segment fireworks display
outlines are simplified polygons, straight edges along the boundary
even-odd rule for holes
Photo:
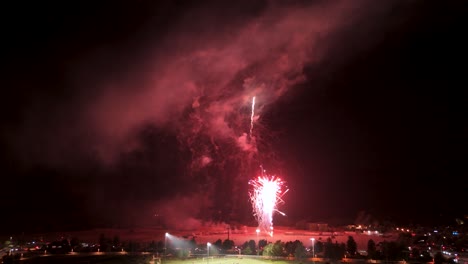
[[[424,139],[441,138],[438,132],[448,132],[438,112],[424,110],[429,100],[412,100],[405,91],[421,76],[421,84],[425,84],[425,70],[414,72],[412,68],[400,68],[390,63],[413,64],[408,59],[419,61],[419,56],[405,56],[413,51],[413,25],[425,25],[421,19],[433,11],[424,9],[422,16],[413,13],[418,7],[405,1],[331,0],[323,1],[202,1],[178,5],[163,1],[128,1],[132,6],[120,4],[84,5],[76,8],[70,17],[46,7],[46,15],[36,11],[23,14],[25,19],[35,22],[32,27],[12,29],[10,39],[18,41],[17,50],[8,58],[9,72],[3,80],[8,91],[7,120],[2,122],[0,155],[10,176],[4,186],[22,185],[22,178],[32,188],[23,191],[33,198],[47,193],[52,197],[66,197],[68,218],[83,214],[86,219],[65,225],[78,228],[94,221],[98,226],[164,226],[168,229],[196,230],[206,224],[246,224],[256,220],[262,233],[273,234],[273,217],[282,217],[278,207],[291,216],[308,217],[311,210],[316,218],[332,217],[330,207],[341,216],[340,199],[331,199],[326,211],[318,210],[314,204],[296,205],[302,199],[315,199],[307,192],[312,189],[326,193],[329,186],[352,184],[364,188],[367,178],[352,179],[348,176],[374,177],[374,172],[412,172],[414,168],[425,167],[428,159],[440,160],[442,172],[447,161],[418,150],[431,149],[440,153],[447,152],[445,141],[425,143]],[[284,204],[285,184],[287,180],[297,202]],[[398,41],[381,43],[386,32],[398,32]],[[21,214],[24,220],[32,217],[43,209],[39,206]],[[410,40],[411,46],[403,47],[393,56],[399,40]],[[378,158],[399,157],[399,168]],[[436,134],[414,141],[412,136],[431,130]],[[421,164],[406,161],[408,152],[420,157]],[[15,188],[3,188],[2,195],[14,198]],[[402,108],[394,111],[394,103],[401,99]],[[412,122],[421,113],[425,113],[423,121]],[[363,201],[374,207],[372,199],[358,197]],[[388,94],[388,88],[398,86],[400,90]],[[24,224],[10,219],[22,231]],[[401,145],[388,146],[388,138]],[[31,229],[43,229],[42,224],[36,223]],[[319,179],[322,185],[308,187]],[[423,106],[413,106],[416,101],[423,101]],[[56,219],[55,213],[43,222]],[[34,188],[37,181],[44,185],[40,188]],[[428,122],[432,113],[437,120]],[[426,33],[421,43],[428,43]],[[23,207],[8,203],[10,208]],[[61,24],[68,30],[57,30]],[[364,109],[375,109],[375,113],[370,113]],[[430,73],[438,73],[433,66]],[[389,122],[397,126],[384,126]]]
[[[250,180],[249,183],[253,188],[249,194],[253,209],[254,215],[258,223],[258,228],[263,231],[269,233],[270,236],[273,236],[273,214],[277,212],[283,215],[285,214],[277,209],[278,205],[284,202],[281,197],[289,190],[283,191],[283,186],[285,182],[279,178],[274,176],[265,175],[265,171],[261,165],[261,175],[255,180]],[[252,99],[250,123],[250,137],[251,139],[255,120],[255,95]]]
[[[257,220],[259,229],[270,234],[270,236],[273,236],[273,216],[275,212],[285,215],[284,213],[278,210],[278,205],[284,203],[282,199],[283,196],[289,189],[283,190],[285,182],[276,176],[265,175],[265,172],[262,167],[262,175],[257,178],[257,179],[249,181],[249,184],[252,185],[252,189],[249,194],[255,216]]]
[[[287,104],[287,100],[280,100],[306,90],[304,84],[316,77],[311,71],[329,60],[327,46],[333,44],[350,25],[350,18],[362,13],[362,5],[343,1],[325,1],[319,4],[279,5],[267,1],[252,9],[223,8],[223,4],[190,9],[180,14],[160,38],[150,33],[143,43],[145,48],[136,45],[125,54],[119,54],[124,48],[117,45],[114,50],[115,60],[109,60],[113,53],[107,50],[104,56],[88,54],[70,72],[72,87],[90,87],[73,97],[67,107],[74,106],[57,112],[54,106],[50,106],[51,113],[58,118],[52,129],[64,135],[48,138],[55,133],[35,133],[31,136],[28,128],[37,126],[36,120],[48,120],[50,115],[31,116],[18,143],[19,147],[25,146],[25,157],[33,155],[42,162],[68,168],[70,162],[82,169],[82,163],[100,166],[111,172],[113,181],[98,178],[110,186],[107,195],[115,200],[116,194],[125,193],[138,200],[145,200],[159,211],[163,208],[180,208],[179,204],[196,200],[204,202],[190,204],[191,210],[164,211],[164,219],[178,219],[180,226],[192,225],[179,219],[201,219],[201,223],[209,221],[248,222],[252,217],[249,196],[253,197],[254,211],[262,231],[271,232],[273,214],[281,199],[283,182],[279,178],[263,176],[251,181],[256,190],[250,195],[249,181],[255,178],[258,165],[263,164],[275,172],[288,171],[275,149],[284,143],[276,141],[283,128],[280,120],[290,114],[276,110],[276,103]],[[81,142],[73,148],[64,148],[70,142]],[[128,201],[130,211],[140,212]],[[69,153],[70,157],[65,163],[63,153]],[[231,20],[237,11],[241,19]],[[100,208],[114,208],[103,204]],[[46,142],[57,142],[43,147]],[[47,155],[41,150],[47,146]],[[77,121],[69,125],[70,118]],[[181,211],[189,215],[181,217]],[[41,146],[30,148],[34,143]],[[121,207],[119,200],[114,202]]]
[[[188,219],[192,217],[206,221],[230,221],[245,222],[251,219],[248,182],[255,177],[258,166],[263,164],[276,171],[284,167],[275,149],[276,134],[281,127],[275,128],[271,113],[276,103],[292,89],[307,81],[308,73],[304,69],[310,65],[319,65],[325,58],[321,51],[330,40],[324,36],[332,36],[341,29],[342,25],[349,26],[349,17],[355,13],[352,8],[344,8],[349,2],[328,2],[321,8],[311,5],[292,6],[286,9],[281,5],[265,5],[262,12],[249,15],[237,23],[218,24],[218,19],[204,13],[212,9],[198,8],[180,16],[181,21],[168,31],[172,33],[154,43],[145,44],[150,50],[137,52],[145,55],[143,60],[137,59],[131,63],[136,68],[130,70],[125,66],[116,80],[106,81],[101,89],[91,93],[95,96],[84,102],[78,116],[84,123],[71,130],[73,140],[76,133],[85,137],[82,141],[87,143],[83,153],[112,168],[121,163],[132,173],[142,178],[134,178],[135,185],[152,181],[158,184],[145,184],[149,197],[157,192],[158,198],[154,207],[166,207],[169,203],[178,205],[180,201],[191,201],[195,195],[204,201],[188,212],[189,216],[181,218],[180,210],[171,216],[165,211],[165,219]],[[266,199],[260,207],[255,206],[255,214],[263,231],[271,232],[273,215],[281,193],[281,187],[268,208]],[[277,178],[263,177],[254,181],[258,187],[275,184],[282,185]],[[83,67],[85,76],[94,67],[90,62],[89,67]],[[194,17],[203,17],[200,23],[192,23]],[[133,173],[141,167],[146,173]],[[216,35],[210,29],[216,24]],[[155,186],[159,189],[155,192],[150,186]],[[135,193],[144,193],[135,187]],[[172,186],[178,186],[177,191],[172,190]],[[180,221],[181,226],[191,226]],[[82,128],[86,128],[85,132],[77,132]],[[322,15],[326,8],[328,15]]]

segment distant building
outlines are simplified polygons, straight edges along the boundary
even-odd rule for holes
[[[64,240],[58,241],[54,241],[49,244],[47,248],[47,252],[54,254],[62,254],[69,253],[71,250],[70,246],[67,240],[65,238]]]
[[[317,231],[324,232],[329,231],[329,228],[327,223],[319,222],[317,223],[313,223],[310,222],[306,223],[306,230],[313,231]]]

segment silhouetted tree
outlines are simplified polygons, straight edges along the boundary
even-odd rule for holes
[[[254,254],[254,250],[253,252],[250,247],[248,242],[245,242],[241,250],[242,252],[243,253],[241,254],[250,255]]]
[[[273,248],[272,250],[273,256],[283,256],[283,253],[284,243],[280,241],[282,240],[278,240],[273,244]]]
[[[285,251],[287,256],[292,256],[294,254],[295,250],[295,246],[297,246],[293,243],[295,242],[290,241],[286,242],[284,248],[285,246]]]
[[[338,260],[343,258],[345,254],[346,250],[346,246],[345,243],[342,243],[338,244],[338,242],[335,242],[336,254],[336,259]]]
[[[355,256],[357,252],[357,244],[353,237],[351,236],[349,236],[347,241],[346,248],[347,252],[351,255],[349,256]]]
[[[250,249],[253,253],[256,253],[257,249],[256,248],[256,244],[254,240],[249,240],[248,245]]]
[[[289,241],[284,244],[284,249],[287,256],[293,256],[295,254],[296,250],[296,248],[301,246],[304,247],[301,241],[297,240],[293,241]],[[304,249],[305,251],[305,248]]]
[[[298,241],[301,243],[296,243],[294,254],[294,257],[298,260],[300,260],[306,258],[307,254],[305,248],[302,243],[302,242]]]
[[[222,248],[222,244],[223,244],[221,239],[219,239],[217,240],[212,244],[218,248]]]
[[[189,243],[189,246],[191,250],[195,249],[197,244],[196,245],[196,241],[194,237],[193,236]]]
[[[266,256],[282,256],[283,254],[283,250],[284,244],[279,240],[274,243],[270,243],[266,245],[263,249],[263,255]]]
[[[136,242],[130,241],[129,241],[126,249],[125,250],[129,252],[135,252],[139,250],[140,248],[140,244]]]
[[[99,237],[99,248],[101,252],[104,252],[109,250],[109,244],[108,246],[109,242],[108,244],[109,238],[108,240],[102,232]]]
[[[63,249],[63,251],[68,253],[69,251],[70,253],[71,249],[69,241],[65,238],[64,239],[63,238],[61,242]]]
[[[70,247],[73,249],[75,249],[79,247],[80,245],[79,239],[76,237],[72,237],[70,241]]]
[[[315,254],[323,252],[324,248],[324,245],[322,241],[319,241],[315,242],[314,248]]]
[[[235,241],[231,240],[226,239],[225,241],[224,239],[222,246],[223,250],[228,250],[233,248],[234,246],[234,242]]]
[[[162,253],[163,253],[164,249],[164,242],[160,240],[160,241],[157,242],[157,252]],[[123,248],[123,245],[122,246]]]
[[[376,259],[377,255],[376,242],[375,244],[374,240],[370,239],[367,244],[367,246],[368,258],[372,259]]]
[[[263,239],[261,239],[261,241],[260,239],[258,243],[259,249],[261,249],[267,245],[268,244],[267,240]]]
[[[343,258],[344,254],[346,250],[346,246],[344,243],[338,244],[337,242],[333,243],[330,237],[329,239],[328,237],[327,241],[324,246],[325,250],[324,254],[325,258],[326,258],[330,259],[334,261]]]
[[[149,245],[148,251],[155,252],[156,250],[156,242],[153,240]]]
[[[266,256],[273,256],[273,243],[270,243],[266,245],[263,249],[263,254],[261,255]]]

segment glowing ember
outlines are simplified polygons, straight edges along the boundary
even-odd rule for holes
[[[268,176],[264,175],[264,171],[262,167],[262,176],[260,176],[255,180],[250,180],[249,182],[253,187],[250,193],[250,198],[254,212],[254,216],[256,217],[258,224],[259,229],[263,230],[273,236],[273,214],[277,212],[283,215],[285,214],[277,209],[278,204],[283,203],[282,197],[288,190],[283,191],[282,187],[286,183],[279,178],[274,176]]]

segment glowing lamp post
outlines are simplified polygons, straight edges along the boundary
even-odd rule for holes
[[[207,263],[209,260],[209,251],[211,244],[210,242],[207,242]]]
[[[312,248],[312,257],[314,263],[315,261],[314,262],[315,255],[314,244],[315,238],[311,238]]]
[[[169,235],[170,234],[166,232],[165,235],[165,239],[164,250],[164,254],[166,257],[167,251],[167,239]]]
[[[259,236],[258,238],[260,230],[258,228],[256,229],[257,243],[257,255],[259,255],[259,248],[260,250],[259,243]]]

